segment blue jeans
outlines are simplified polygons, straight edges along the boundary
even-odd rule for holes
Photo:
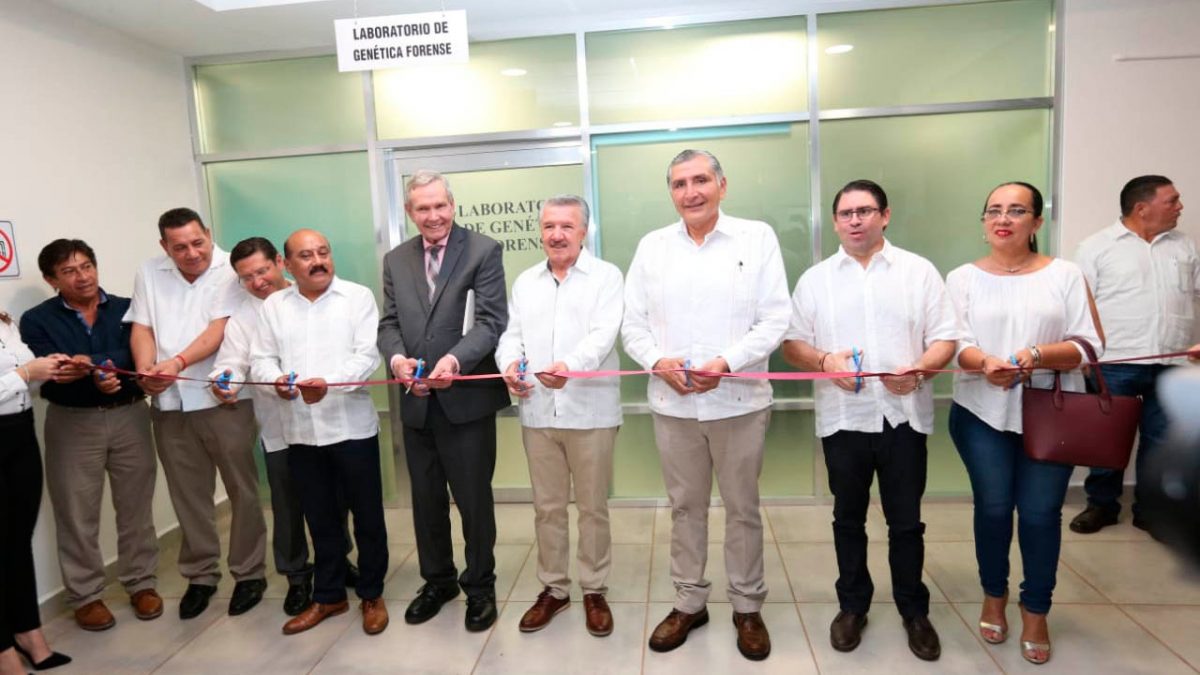
[[[1139,508],[1144,496],[1142,478],[1150,459],[1166,437],[1168,420],[1157,398],[1156,386],[1159,376],[1172,366],[1158,364],[1114,364],[1099,367],[1112,394],[1125,395],[1139,395],[1144,398],[1139,426],[1139,441],[1136,458],[1137,482],[1134,493],[1134,502],[1131,509],[1136,518],[1139,514]],[[1124,472],[1110,469],[1093,468],[1085,482],[1085,489],[1089,504],[1114,515],[1119,514]]]
[[[1018,535],[1024,569],[1024,580],[1021,585],[1020,601],[1031,613],[1044,614],[1050,610],[1061,545],[1061,512],[1073,466],[1033,461],[1024,454],[1022,434],[997,431],[965,408],[955,403],[950,410],[949,431],[969,474],[974,497],[974,531],[981,584],[987,596],[1002,597],[1008,592],[1009,555],[1013,526],[1013,509],[1017,509]]]

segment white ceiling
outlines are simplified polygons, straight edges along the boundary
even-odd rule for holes
[[[46,0],[54,5],[179,55],[191,57],[273,51],[332,49],[334,19],[436,11],[442,9],[466,9],[471,40],[501,39],[510,37],[656,25],[687,15],[689,22],[722,20],[885,5],[960,2],[964,0],[509,0],[308,0],[302,3],[217,12],[197,0]],[[204,0],[222,6],[236,6],[240,0]]]

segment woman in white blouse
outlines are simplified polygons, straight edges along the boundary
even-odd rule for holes
[[[1033,185],[1017,182],[1000,185],[988,196],[982,216],[983,238],[990,248],[987,256],[951,271],[946,284],[966,337],[959,342],[958,364],[962,369],[982,372],[956,374],[949,430],[970,476],[974,499],[974,526],[977,558],[984,599],[979,625],[982,638],[993,645],[1005,641],[1008,628],[1005,615],[1008,593],[1009,561],[1014,507],[1025,577],[1021,585],[1021,653],[1026,660],[1039,665],[1049,660],[1051,649],[1046,616],[1050,608],[1061,544],[1061,511],[1073,466],[1031,461],[1023,452],[1021,412],[1022,378],[1031,377],[1033,386],[1051,386],[1053,369],[1075,371],[1063,374],[1063,389],[1084,391],[1083,377],[1076,369],[1081,361],[1081,350],[1067,338],[1084,338],[1100,352],[1101,340],[1083,273],[1073,263],[1037,253],[1035,234],[1042,224],[1043,197]]]
[[[30,393],[43,381],[53,378],[58,372],[58,362],[69,357],[59,354],[36,359],[20,338],[17,328],[8,314],[0,311],[0,674],[26,673],[18,652],[38,671],[69,663],[71,659],[50,650],[41,629],[31,541],[41,501],[43,483],[41,457],[35,433]]]

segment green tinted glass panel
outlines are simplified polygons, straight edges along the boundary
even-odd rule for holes
[[[296,229],[311,228],[322,232],[331,243],[337,276],[370,287],[380,298],[381,275],[372,219],[367,158],[366,153],[338,154],[214,163],[205,166],[209,188],[210,210],[217,241],[228,252],[239,240],[252,236],[262,236],[272,241],[281,252],[285,238]],[[379,410],[387,410],[387,394],[383,387],[374,387],[371,392]],[[385,376],[382,367],[375,376]]]
[[[789,294],[802,271],[810,265],[813,245],[810,214],[807,125],[797,124],[652,134],[633,134],[593,138],[597,202],[595,218],[598,224],[602,257],[627,270],[640,239],[647,233],[679,220],[666,185],[666,166],[677,153],[689,147],[705,148],[720,159],[728,182],[727,195],[721,206],[729,215],[765,221],[777,231],[787,272]],[[622,399],[628,402],[646,401],[646,377],[622,378]],[[776,382],[776,398],[792,398],[809,395],[811,386],[800,382]],[[774,371],[790,369],[776,352],[769,367]],[[633,369],[640,367],[621,351],[622,368]]]
[[[930,259],[943,274],[986,253],[980,216],[988,191],[1004,181],[1019,180],[1030,182],[1047,194],[1050,159],[1050,111],[1029,110],[834,121],[821,123],[823,209],[822,252],[825,257],[836,251],[839,244],[831,216],[833,196],[841,186],[854,179],[867,178],[878,182],[887,192],[892,213],[886,236],[894,244]],[[936,393],[949,393],[952,389],[951,377],[941,376],[933,381]],[[1043,243],[1052,239],[1046,226],[1039,235]]]
[[[373,75],[378,134],[383,139],[483,133],[579,125],[579,103],[575,40],[572,35],[476,43],[470,44],[470,62],[463,64],[445,64],[375,71]]]
[[[759,480],[760,494],[765,497],[810,496],[814,494],[814,420],[812,411],[774,411],[766,434],[762,472]],[[614,479],[612,491],[613,498],[649,498],[666,496],[651,415],[645,414],[631,414],[627,412],[614,449]],[[714,478],[713,496],[720,495]]]
[[[456,201],[456,223],[497,240],[502,244],[506,285],[509,290],[518,275],[536,263],[546,260],[540,237],[540,207],[543,199],[560,194],[583,194],[583,174],[581,165],[566,165],[453,173],[446,174]],[[419,236],[415,226],[406,216],[406,237]]]
[[[604,124],[792,112],[807,110],[806,47],[806,22],[803,16],[716,24],[668,30],[663,29],[594,33],[585,35],[590,123]]]
[[[1016,0],[1012,1],[820,15],[818,22],[819,101],[822,109],[870,107],[1050,96],[1052,55],[1051,0]]]
[[[335,56],[201,66],[195,68],[197,112],[203,151],[208,153],[263,150],[333,144],[366,143],[362,78],[360,73],[338,73]]]

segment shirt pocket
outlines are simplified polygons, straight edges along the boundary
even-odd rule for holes
[[[1175,259],[1172,266],[1175,271],[1175,284],[1179,291],[1190,296],[1195,290],[1195,273],[1196,261],[1187,259]]]

